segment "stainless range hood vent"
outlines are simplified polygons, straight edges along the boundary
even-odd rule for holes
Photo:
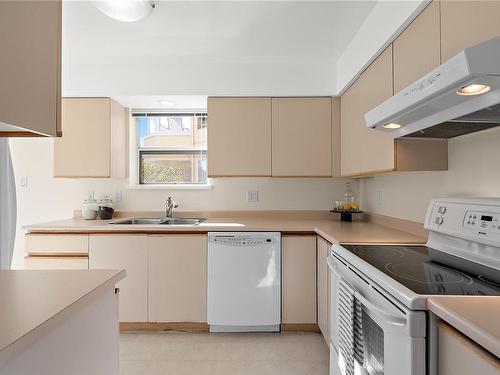
[[[432,138],[450,138],[495,127],[500,125],[500,36],[466,49],[413,84],[404,89],[367,113],[365,117],[367,127],[391,132],[394,138],[405,137]],[[481,85],[486,87],[481,94],[473,95],[464,95],[459,91],[472,85]],[[399,124],[401,128],[387,129],[383,127],[388,124]]]

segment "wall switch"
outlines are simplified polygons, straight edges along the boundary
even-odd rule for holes
[[[123,197],[123,192],[121,191],[117,191],[115,194],[115,202],[121,202]]]
[[[22,188],[27,189],[28,187],[28,177],[26,176],[22,176],[20,180],[20,185]]]
[[[255,190],[250,190],[252,191],[247,191],[247,202],[258,202],[259,200],[259,191]]]

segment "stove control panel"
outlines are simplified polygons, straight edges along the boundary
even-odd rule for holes
[[[494,213],[475,211],[467,211],[464,218],[463,223],[464,228],[480,232],[482,231],[485,232],[495,231],[495,230],[500,232],[500,214]]]
[[[425,224],[425,228],[431,231],[445,234],[475,241],[479,243],[496,243],[500,244],[500,198],[477,199],[475,198],[445,198],[443,199],[434,199],[430,205],[426,217]]]

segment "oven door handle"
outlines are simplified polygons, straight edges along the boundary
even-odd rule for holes
[[[383,318],[384,322],[388,324],[404,327],[408,320],[404,317],[389,313],[376,306],[371,302],[367,300],[367,299],[358,292],[354,292],[354,297],[371,312],[375,313]]]

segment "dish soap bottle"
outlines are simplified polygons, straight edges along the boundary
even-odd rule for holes
[[[343,208],[345,211],[356,210],[357,210],[357,205],[355,204],[355,200],[354,195],[350,187],[350,183],[348,181],[346,184],[346,189],[344,193],[343,204]]]

